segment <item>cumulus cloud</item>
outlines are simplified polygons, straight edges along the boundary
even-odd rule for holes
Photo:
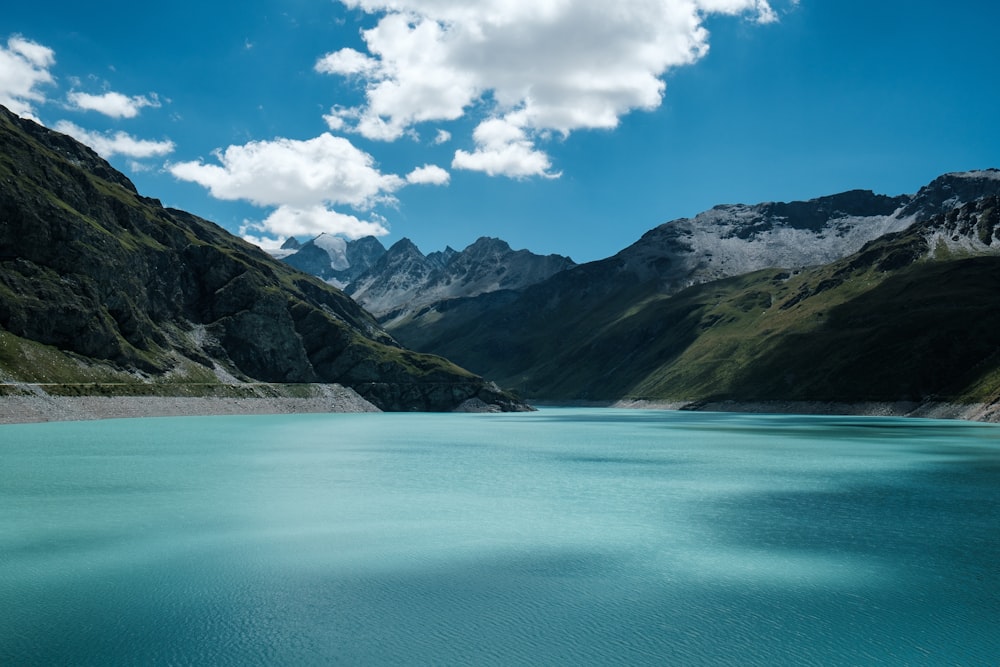
[[[453,168],[485,172],[491,176],[503,175],[515,178],[524,178],[533,176],[558,177],[558,173],[550,173],[551,163],[549,158],[544,152],[536,150],[523,129],[506,119],[493,118],[485,121],[476,128],[473,135],[477,148],[471,153],[461,150],[456,151],[452,164]]]
[[[265,219],[259,222],[246,222],[240,231],[242,238],[261,247],[271,247],[292,236],[317,236],[322,233],[337,234],[353,239],[369,236],[383,236],[389,233],[384,221],[378,218],[366,221],[362,220],[355,216],[341,213],[321,205],[302,207],[280,206]],[[276,236],[279,241],[263,236],[255,235],[251,232]]]
[[[320,203],[344,204],[357,208],[369,208],[376,203],[391,198],[391,194],[406,183],[400,176],[381,173],[376,167],[372,156],[358,149],[347,139],[325,133],[305,141],[282,138],[231,146],[215,154],[220,164],[207,164],[200,161],[181,162],[170,165],[169,170],[176,178],[197,183],[207,188],[215,198],[227,200],[245,200],[260,206],[291,206],[302,210]]]
[[[107,134],[84,129],[69,121],[62,120],[56,123],[53,129],[68,135],[89,146],[103,157],[107,159],[116,155],[121,155],[139,159],[164,156],[174,151],[175,145],[172,141],[168,140],[159,141],[139,139],[122,131]]]
[[[6,47],[0,46],[0,105],[4,106],[17,115],[37,120],[34,105],[44,103],[46,98],[39,88],[44,85],[53,83],[54,79],[49,70],[55,63],[54,50],[26,39],[18,35],[9,37]]]
[[[113,118],[132,118],[137,116],[142,108],[149,107],[160,107],[159,98],[154,94],[149,97],[141,96],[134,96],[130,97],[117,92],[108,92],[100,95],[96,95],[74,91],[68,94],[67,98],[74,107],[83,110],[93,110]]]
[[[456,166],[507,176],[551,175],[548,157],[533,145],[552,131],[565,135],[580,129],[615,128],[622,116],[634,110],[657,108],[666,90],[662,77],[669,69],[694,63],[708,51],[708,33],[702,22],[710,14],[747,15],[764,24],[777,18],[768,0],[619,0],[482,0],[473,4],[462,0],[340,0],[344,5],[379,16],[375,26],[361,33],[368,53],[346,48],[325,55],[316,62],[316,71],[362,80],[365,87],[365,103],[356,109],[335,108],[327,119],[333,127],[355,131],[370,139],[396,140],[421,122],[454,120],[485,103],[491,116],[522,133],[503,143],[476,140],[475,152],[457,151]]]
[[[345,138],[324,133],[310,140],[277,139],[231,146],[215,154],[218,163],[191,161],[171,164],[167,168],[177,179],[199,183],[218,199],[247,201],[259,206],[276,208],[263,221],[246,223],[241,233],[246,239],[261,245],[268,245],[265,235],[280,237],[315,235],[323,232],[342,235],[351,238],[389,233],[384,220],[375,215],[366,220],[335,210],[342,205],[361,211],[369,210],[376,205],[395,202],[394,192],[410,184],[445,184],[450,176],[445,170],[432,165],[416,168],[405,178],[380,171],[371,155],[359,149]]]
[[[412,184],[445,185],[450,181],[450,174],[444,169],[438,166],[429,164],[417,168],[410,172],[406,177],[407,182]]]

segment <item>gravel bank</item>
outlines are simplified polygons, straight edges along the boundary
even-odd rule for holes
[[[379,412],[377,408],[351,389],[337,385],[313,385],[313,396],[305,398],[281,397],[251,397],[239,398],[160,396],[52,396],[39,392],[30,395],[0,396],[0,424],[144,417],[229,415]]]
[[[676,409],[698,411],[794,414],[877,416],[891,416],[965,420],[996,423],[1000,423],[1000,404],[971,403],[966,404],[939,402],[869,402],[847,403],[792,401],[739,402],[729,401],[686,403],[635,400],[625,400],[613,403],[611,407],[646,409]]]

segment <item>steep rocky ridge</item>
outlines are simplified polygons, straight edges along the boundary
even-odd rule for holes
[[[210,222],[139,195],[132,183],[86,146],[0,108],[0,376],[8,381],[70,383],[87,379],[126,384],[240,381],[295,383],[339,383],[351,387],[384,410],[448,410],[470,400],[509,409],[519,409],[521,404],[489,383],[443,359],[406,350],[380,328],[371,315],[339,291],[276,260]]]
[[[346,288],[347,293],[378,317],[384,325],[389,326],[428,304],[459,297],[469,297],[501,290],[516,290],[538,282],[575,265],[570,258],[557,255],[540,256],[525,250],[512,250],[507,243],[499,239],[482,237],[460,252],[450,249],[425,256],[408,238],[393,245],[375,265]]]

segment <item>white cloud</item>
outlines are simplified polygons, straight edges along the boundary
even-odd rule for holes
[[[9,37],[6,48],[0,45],[0,105],[4,106],[17,115],[37,120],[34,111],[34,104],[45,103],[45,95],[39,90],[40,86],[53,83],[54,79],[48,68],[55,64],[54,50],[17,35]]]
[[[391,194],[406,183],[400,176],[380,173],[371,156],[355,147],[346,139],[325,133],[315,138],[303,141],[283,138],[231,146],[215,154],[221,164],[208,164],[198,161],[176,163],[169,166],[169,170],[176,178],[197,183],[209,189],[213,197],[226,200],[245,200],[260,206],[289,206],[302,210],[321,204],[344,204],[357,208],[369,208],[376,203],[391,198]]]
[[[93,110],[113,118],[133,118],[139,114],[140,109],[147,107],[157,107],[161,106],[158,98],[155,94],[150,97],[140,96],[129,97],[123,94],[115,92],[109,92],[99,95],[95,95],[74,91],[67,95],[68,101],[77,108],[83,110]]]
[[[452,137],[451,133],[443,129],[438,129],[436,136],[433,142],[436,145],[440,145],[446,143],[450,141]]]
[[[755,13],[757,23],[771,23],[777,21],[778,16],[767,0],[697,0],[700,7],[705,13],[716,13],[736,15],[748,12]],[[798,0],[791,0],[792,4],[797,4]]]
[[[429,164],[417,168],[410,172],[406,177],[407,182],[411,184],[444,185],[450,182],[450,175],[448,171],[438,166]]]
[[[395,203],[394,192],[408,185],[444,185],[451,178],[447,171],[435,165],[425,165],[410,172],[406,178],[380,172],[371,155],[357,148],[347,139],[325,133],[310,140],[277,139],[231,146],[216,153],[217,165],[194,161],[169,164],[168,169],[176,178],[197,183],[207,188],[214,197],[227,200],[244,200],[259,206],[276,208],[260,222],[247,222],[241,232],[245,239],[267,248],[276,242],[270,237],[315,236],[323,232],[353,238],[371,235],[379,236],[389,233],[385,220],[375,215],[367,220],[336,210],[340,205],[366,211],[378,204]]]
[[[105,134],[84,129],[71,122],[63,120],[56,123],[53,129],[68,135],[89,146],[99,154],[106,159],[116,155],[121,155],[133,158],[146,158],[163,156],[173,152],[175,146],[173,142],[169,140],[158,141],[138,139],[131,135],[121,131],[111,134]]]
[[[322,205],[303,207],[280,206],[264,220],[260,222],[248,222],[239,230],[244,239],[263,247],[272,247],[276,242],[268,237],[254,235],[249,232],[258,232],[285,239],[291,236],[307,236],[314,237],[322,233],[339,234],[351,239],[367,236],[383,236],[389,233],[384,221],[376,218],[368,221],[361,220],[355,216],[341,213]]]
[[[371,57],[352,49],[343,49],[327,54],[316,63],[316,70],[323,73],[365,77],[367,81],[367,106],[356,113],[358,117],[356,130],[366,137],[383,140],[399,139],[415,123],[431,120],[456,119],[462,116],[465,108],[478,93],[473,73],[453,65],[454,55],[448,45],[448,29],[435,20],[419,19],[401,7],[406,13],[393,11],[382,17],[374,28],[363,32]],[[389,7],[380,7],[363,8],[367,11],[380,11]],[[344,3],[349,6],[359,4],[348,0]]]
[[[768,0],[483,0],[473,3],[462,0],[339,0],[348,7],[379,15],[376,25],[362,33],[368,53],[346,48],[327,54],[315,64],[318,72],[343,75],[365,81],[365,104],[355,109],[334,109],[328,119],[335,118],[336,129],[352,130],[372,139],[396,140],[421,122],[454,120],[484,105],[488,114],[522,133],[504,143],[476,141],[476,152],[457,151],[456,166],[507,175],[550,175],[547,155],[533,147],[536,140],[554,131],[566,135],[575,130],[616,127],[621,117],[634,110],[657,108],[666,89],[662,77],[669,69],[693,63],[708,52],[708,33],[702,23],[709,14],[749,15],[760,23],[777,20]]]
[[[473,131],[477,149],[471,153],[461,150],[456,151],[452,164],[453,168],[485,172],[491,176],[501,175],[516,178],[524,178],[533,176],[558,177],[558,173],[550,173],[551,161],[545,153],[535,149],[531,141],[527,137],[524,130],[507,120],[494,118],[484,121]]]
[[[345,48],[335,52],[329,53],[316,63],[315,68],[320,73],[335,73],[348,75],[353,74],[369,74],[377,70],[379,66],[377,61],[351,48]]]

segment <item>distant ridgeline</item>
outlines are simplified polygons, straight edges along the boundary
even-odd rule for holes
[[[910,402],[995,403],[1000,396],[1000,241],[998,234],[1000,171],[994,169],[942,175],[915,194],[892,197],[859,190],[802,202],[718,206],[695,217],[666,222],[611,258],[579,265],[547,258],[546,270],[510,284],[495,283],[463,293],[460,277],[501,267],[494,252],[482,264],[455,262],[478,246],[500,247],[502,242],[483,239],[459,254],[451,249],[425,257],[407,240],[399,242],[345,286],[347,291],[372,310],[398,340],[418,350],[440,354],[535,399],[610,401],[638,399],[677,402],[735,401]]]
[[[271,383],[284,387],[305,383],[338,383],[352,388],[380,408],[389,410],[524,409],[523,404],[496,386],[440,357],[412,352],[399,345],[367,312],[338,290],[275,259],[210,222],[139,195],[131,182],[86,146],[0,108],[0,393],[29,391],[21,383],[44,384],[46,391],[62,393],[163,394],[226,394],[225,387]]]

